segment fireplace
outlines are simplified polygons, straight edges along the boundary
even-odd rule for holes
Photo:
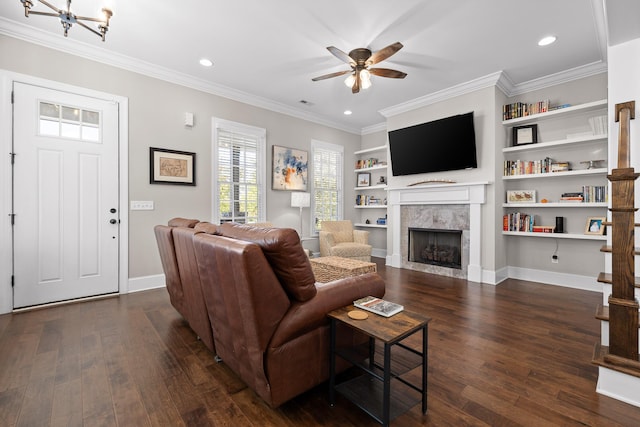
[[[408,261],[462,270],[462,230],[448,230],[410,227],[408,230]]]
[[[404,268],[479,282],[483,282],[483,271],[481,257],[482,205],[486,202],[485,189],[487,182],[477,182],[473,183],[453,183],[417,185],[390,189],[388,194],[392,252],[387,257],[387,265],[399,268]],[[408,261],[408,231],[409,227],[445,230],[462,230],[461,269],[433,265]]]

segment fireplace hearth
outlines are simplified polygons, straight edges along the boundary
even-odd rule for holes
[[[457,269],[462,269],[462,230],[451,230],[420,228],[408,228],[408,261],[413,262]]]

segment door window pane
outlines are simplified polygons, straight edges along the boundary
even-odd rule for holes
[[[101,133],[100,112],[96,111],[86,110],[76,107],[60,105],[42,101],[39,104],[39,135],[51,137],[58,137],[88,142],[99,143],[101,138]]]

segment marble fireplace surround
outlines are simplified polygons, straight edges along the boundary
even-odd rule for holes
[[[486,186],[489,182],[477,182],[473,183],[441,183],[418,185],[410,187],[394,188],[388,190],[388,201],[391,211],[391,224],[393,237],[392,246],[392,254],[387,257],[387,264],[394,267],[402,268],[403,262],[401,211],[402,206],[447,205],[469,205],[469,252],[467,270],[467,279],[476,282],[482,282],[481,245],[481,232],[482,228],[481,211],[481,205],[486,202]]]

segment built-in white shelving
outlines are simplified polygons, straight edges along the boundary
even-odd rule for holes
[[[387,161],[387,145],[373,147],[356,151],[353,153],[360,159],[366,159],[372,157],[377,158],[376,154],[380,154],[379,161],[384,162],[383,164],[376,164],[370,167],[353,169],[355,174],[364,173],[371,173],[371,182],[374,185],[359,187],[353,189],[360,194],[363,192],[370,192],[362,197],[371,195],[375,196],[380,202],[386,201],[386,197],[387,183],[380,183],[380,176],[386,176],[388,168]],[[354,227],[376,229],[386,229],[387,225],[381,225],[376,223],[377,218],[386,218],[387,207],[386,204],[375,204],[373,205],[354,205],[355,209],[360,210],[358,215],[360,220],[354,223]],[[369,220],[369,225],[364,221]]]
[[[569,233],[540,233],[512,231],[503,231],[503,235],[521,237],[606,241],[606,236],[582,234],[576,225],[584,224],[589,216],[606,217],[606,209],[609,203],[575,203],[557,202],[563,192],[581,192],[584,186],[606,186],[605,177],[609,170],[605,167],[546,173],[511,175],[503,176],[506,191],[515,190],[534,190],[539,200],[546,199],[556,201],[545,203],[502,203],[505,214],[517,211],[533,216],[536,222],[547,223],[554,221],[556,216],[567,216],[568,223],[573,226]],[[532,125],[538,126],[538,135],[553,135],[554,139],[530,144],[510,146],[502,149],[505,160],[521,159],[534,152],[538,156],[554,158],[559,155],[571,163],[584,162],[583,153],[597,152],[604,156],[599,158],[606,161],[608,134],[592,134],[588,121],[590,117],[607,114],[607,100],[603,99],[591,102],[518,118],[501,121],[505,128]]]
[[[582,144],[592,142],[600,142],[608,138],[608,134],[603,134],[599,135],[589,135],[573,138],[530,144],[502,148],[503,153],[508,153],[524,151],[533,151],[565,146],[575,144]]]
[[[559,116],[569,117],[570,115],[587,113],[587,112],[606,109],[607,105],[607,99],[603,99],[601,100],[595,101],[541,113],[502,121],[502,125],[522,125],[552,118]]]
[[[503,235],[523,237],[546,238],[569,239],[587,240],[591,240],[606,241],[607,237],[606,236],[596,235],[574,234],[570,233],[553,233],[531,232],[502,231]]]
[[[593,168],[591,169],[587,169],[575,170],[560,172],[543,173],[539,174],[523,174],[517,175],[503,176],[503,180],[515,180],[526,179],[549,178],[561,178],[570,176],[589,175],[607,175],[607,168]]]
[[[361,227],[372,228],[376,228],[385,229],[388,227],[385,225],[373,224],[359,223],[355,223],[354,226]]]
[[[559,202],[551,202],[549,203],[503,203],[502,207],[509,208],[605,208],[608,206],[607,203],[583,203],[575,202],[577,203],[565,202],[567,203]]]

